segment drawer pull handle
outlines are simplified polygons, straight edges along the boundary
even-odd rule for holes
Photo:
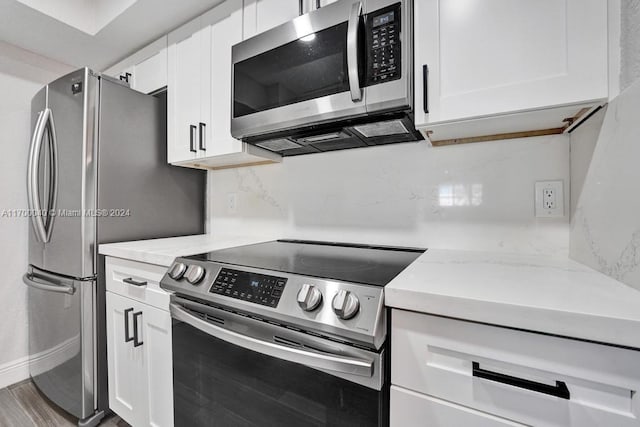
[[[197,152],[196,147],[196,140],[197,136],[196,135],[197,131],[197,127],[194,125],[190,125],[190,152],[196,153]]]
[[[134,338],[133,336],[134,343],[134,347],[138,347],[142,345],[143,345],[144,342],[140,340],[138,334],[139,330],[139,326],[138,319],[142,316],[142,312],[140,310],[139,312],[133,313],[133,318]]]
[[[134,286],[140,287],[145,286],[147,285],[147,281],[137,281],[132,278],[125,278],[124,277],[123,282]]]
[[[429,94],[428,85],[429,73],[429,69],[427,64],[426,63],[423,67],[423,110],[425,114],[429,114]]]
[[[205,133],[206,128],[206,124],[201,122],[199,124],[199,149],[203,151],[206,151],[206,131]]]
[[[125,338],[125,342],[129,342],[134,340],[134,337],[129,334],[130,329],[129,318],[129,314],[134,310],[133,308],[129,308],[124,310],[124,320]]]
[[[570,398],[570,393],[565,382],[561,381],[556,381],[556,385],[554,386],[525,379],[516,377],[483,369],[481,369],[478,362],[472,362],[473,370],[473,376],[476,377],[521,388],[536,392],[542,393],[569,400]]]

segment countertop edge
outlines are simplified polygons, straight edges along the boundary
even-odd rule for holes
[[[640,350],[640,322],[629,319],[606,317],[585,313],[569,312],[530,306],[516,305],[503,302],[484,301],[411,290],[391,289],[385,291],[385,305],[390,308],[444,317],[543,334],[594,342],[599,344],[619,346]]]

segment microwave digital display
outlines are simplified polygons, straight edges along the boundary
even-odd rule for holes
[[[387,24],[394,21],[394,12],[392,11],[388,13],[385,13],[387,14],[377,16],[373,18],[373,27],[376,27]]]

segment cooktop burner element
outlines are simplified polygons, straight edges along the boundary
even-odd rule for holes
[[[204,254],[196,255],[190,258],[249,267],[259,268],[321,278],[338,280],[377,286],[384,286],[426,250],[423,249],[357,245],[351,244],[293,240],[278,240],[278,241],[262,243],[215,251]]]
[[[295,240],[280,240],[215,251],[176,259],[161,282],[161,288],[175,292],[172,301],[188,305],[188,300],[216,306],[242,314],[334,339],[380,348],[386,336],[386,316],[384,306],[384,286],[423,253],[424,249],[391,247]]]

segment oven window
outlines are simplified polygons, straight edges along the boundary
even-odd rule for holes
[[[348,22],[340,24],[299,39],[238,63],[234,64],[234,90],[233,117],[240,117],[253,113],[342,92],[349,91],[346,50],[346,39]]]
[[[333,376],[317,370],[240,348],[208,335],[184,323],[173,320],[174,399],[175,426],[384,426],[384,393]]]

